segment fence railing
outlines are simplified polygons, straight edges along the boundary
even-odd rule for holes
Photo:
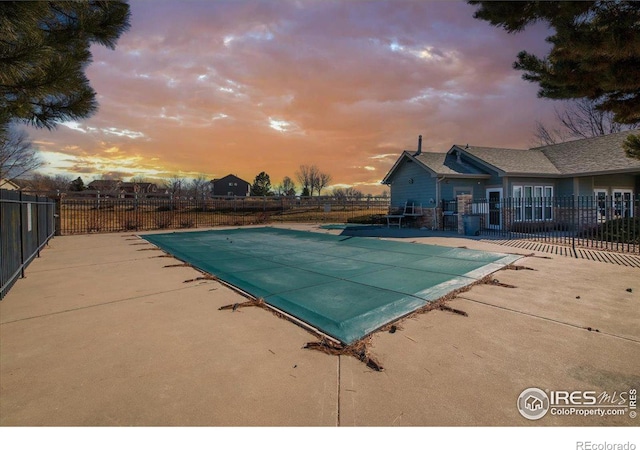
[[[640,252],[640,197],[633,197],[629,191],[617,195],[517,198],[504,198],[497,200],[480,199],[470,202],[462,213],[480,215],[481,234],[503,236],[508,239],[523,239],[574,246],[629,252]]]
[[[104,232],[137,231],[224,226],[238,226],[270,223],[275,222],[356,222],[387,214],[389,207],[389,199],[380,197],[348,198],[324,197],[210,197],[198,199],[161,196],[141,196],[137,198],[117,198],[85,193],[73,196],[64,195],[59,198],[60,233],[64,235]]]
[[[0,189],[0,300],[4,297],[19,277],[24,276],[24,271],[27,266],[39,253],[42,248],[55,235],[55,201],[45,197],[26,195],[21,192]]]

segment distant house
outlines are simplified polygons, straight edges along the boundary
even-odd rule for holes
[[[421,139],[417,151],[404,151],[381,182],[391,187],[391,205],[400,206],[408,202],[421,205],[423,209],[437,210],[446,201],[455,200],[459,194],[470,194],[474,200],[484,199],[489,206],[488,227],[497,227],[504,222],[500,209],[503,199],[512,199],[517,207],[513,214],[514,220],[542,221],[552,219],[553,211],[550,198],[581,196],[603,201],[610,199],[619,215],[633,216],[632,200],[640,193],[640,160],[627,157],[623,148],[623,143],[627,136],[638,131],[633,130],[625,132],[528,149],[515,149],[473,146],[469,145],[454,145],[445,153],[421,152]]]
[[[101,193],[108,194],[117,195],[119,188],[122,183],[122,180],[95,180],[90,182],[87,186],[88,190],[100,191]]]
[[[250,183],[234,175],[230,174],[222,178],[211,180],[212,188],[212,195],[217,196],[250,196]]]
[[[101,195],[104,195],[123,198],[129,197],[133,197],[137,195],[144,196],[148,194],[154,194],[158,192],[157,184],[144,182],[124,182],[120,180],[94,180],[87,185],[88,190],[99,191]]]
[[[0,189],[13,190],[19,190],[20,186],[16,183],[10,180],[4,179],[5,178],[0,178]]]
[[[157,185],[153,183],[143,182],[122,182],[119,186],[121,196],[127,197],[131,197],[136,195],[140,195],[153,194],[158,193],[158,189]]]

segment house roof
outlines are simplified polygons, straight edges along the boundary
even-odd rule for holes
[[[640,170],[640,160],[627,157],[623,149],[623,141],[631,134],[639,134],[637,129],[593,138],[576,140],[544,147],[540,147],[531,151],[539,150],[557,167],[562,174],[586,174],[619,171]]]
[[[433,176],[439,176],[473,178],[487,178],[490,176],[478,168],[463,162],[457,161],[457,157],[448,153],[424,152],[419,154],[409,151],[404,151],[401,156],[387,174],[381,183],[389,183],[389,179],[403,161],[408,160],[418,164],[429,172]]]
[[[0,188],[10,190],[17,190],[21,188],[21,186],[17,183],[15,182],[18,180],[10,180],[2,178],[0,178]]]
[[[157,185],[153,183],[147,182],[123,182],[119,185],[123,188],[133,188],[137,186],[142,189],[147,189],[155,187],[157,187]]]
[[[498,148],[473,146],[463,147],[456,144],[450,151],[451,153],[454,149],[461,150],[465,153],[472,156],[478,162],[485,165],[489,165],[501,174],[544,174],[557,175],[561,173],[559,169],[547,158],[543,152],[537,149],[529,150],[506,148]]]
[[[465,175],[485,175],[487,174],[476,167],[457,160],[457,157],[452,154],[446,153],[432,153],[428,152],[412,156],[424,165],[437,175]]]
[[[101,189],[114,189],[116,188],[122,183],[121,180],[94,180],[88,184],[89,187],[100,190]]]
[[[433,176],[458,177],[471,177],[476,178],[488,176],[486,170],[494,170],[501,176],[533,176],[556,177],[590,175],[640,171],[640,161],[629,157],[624,152],[623,143],[629,134],[639,133],[638,129],[623,132],[529,149],[521,149],[455,145],[446,153],[425,152],[417,154],[405,150],[381,183],[388,183],[400,163],[408,159],[417,162]],[[464,155],[463,159],[457,156]]]
[[[215,183],[220,181],[225,180],[229,178],[234,178],[232,179],[238,180],[247,184],[251,184],[250,183],[232,174],[229,174],[221,178],[218,178],[211,180],[211,183]]]

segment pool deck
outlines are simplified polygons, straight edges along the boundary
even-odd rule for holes
[[[0,304],[0,426],[443,426],[638,425],[640,418],[616,417],[547,416],[535,422],[523,418],[516,409],[516,400],[523,389],[619,391],[640,387],[640,325],[640,273],[637,268],[542,253],[519,260],[517,264],[535,270],[503,270],[494,275],[499,282],[516,288],[479,284],[450,301],[450,306],[468,312],[468,317],[442,311],[432,311],[403,321],[396,333],[380,332],[371,337],[370,352],[386,369],[377,373],[353,357],[329,355],[301,348],[316,338],[300,327],[257,307],[222,311],[217,308],[246,300],[237,293],[213,280],[186,281],[202,275],[177,261],[129,233],[55,237]],[[501,252],[531,253],[524,250],[472,239],[438,236],[405,238],[406,241]],[[314,225],[285,227],[337,234],[342,230],[319,230]]]

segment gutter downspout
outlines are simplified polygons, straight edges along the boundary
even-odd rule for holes
[[[440,198],[440,182],[441,182],[447,177],[443,176],[441,177],[443,178],[437,178],[436,181],[436,203],[433,209],[433,217],[436,218],[437,213],[437,209],[440,204],[441,199]],[[433,229],[435,230],[436,227],[434,225]],[[436,226],[437,224],[437,219],[435,222]]]

